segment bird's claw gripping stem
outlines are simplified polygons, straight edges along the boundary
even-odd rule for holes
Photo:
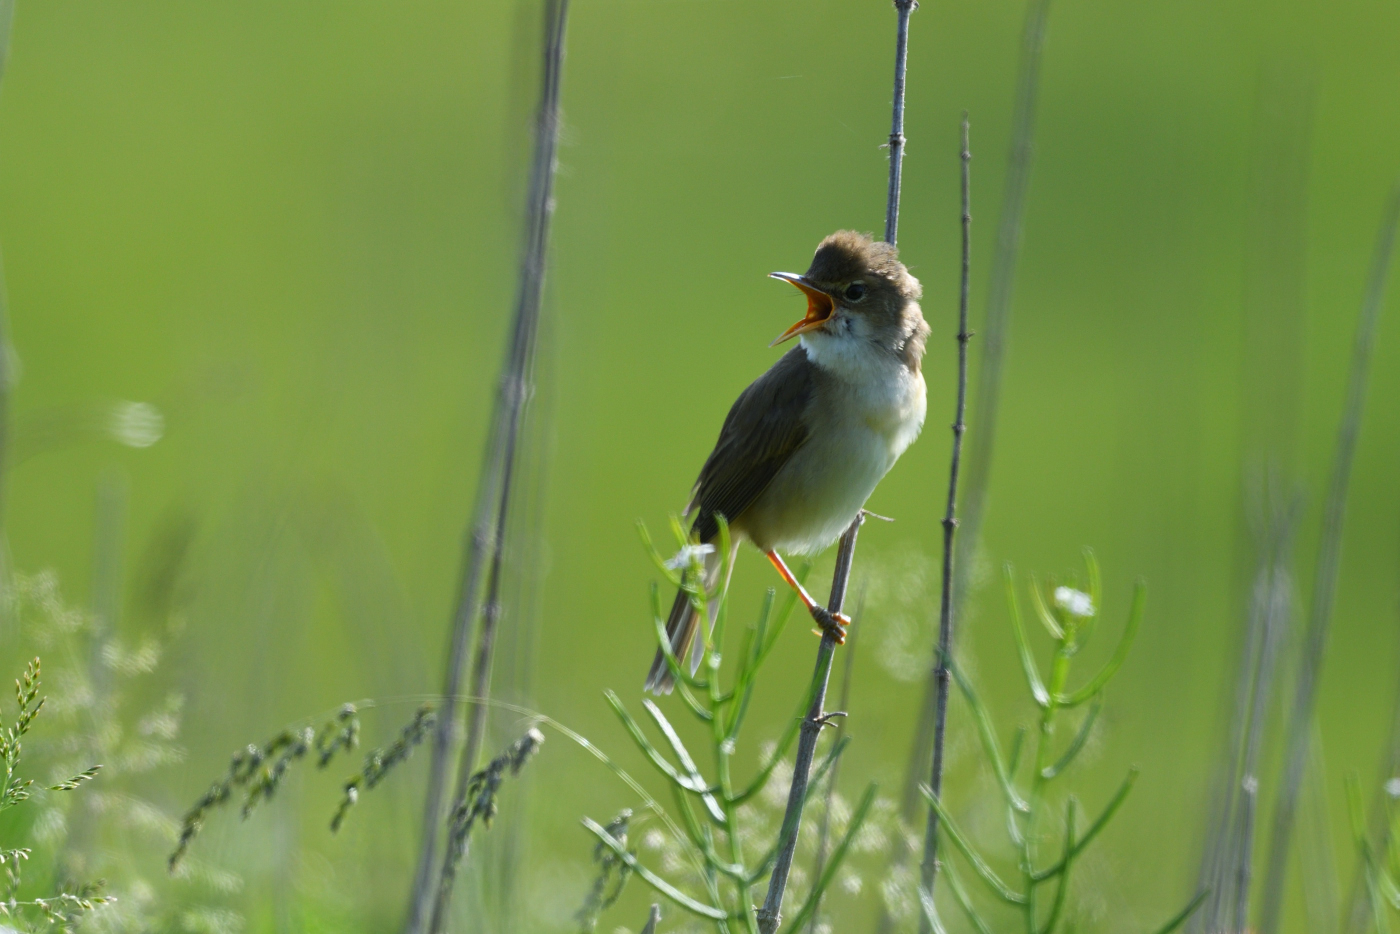
[[[820,628],[822,634],[830,632],[837,644],[844,644],[846,639],[846,629],[851,623],[850,618],[841,613],[832,613],[815,601],[796,578],[776,551],[770,551],[765,554],[785,581],[793,588]]]
[[[821,633],[831,633],[837,645],[845,645],[847,630],[851,622],[850,618],[842,613],[832,613],[823,606],[814,604],[808,608],[810,613],[820,628]]]

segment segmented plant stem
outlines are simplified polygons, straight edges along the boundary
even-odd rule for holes
[[[812,702],[802,724],[793,778],[779,839],[780,847],[769,882],[766,900],[757,915],[760,934],[772,934],[780,923],[781,909],[801,822],[812,761],[819,733],[825,722],[823,710],[836,641],[833,630],[827,629],[820,643],[811,689]],[[909,16],[917,6],[916,0],[895,0],[897,15],[896,55],[890,148],[890,168],[884,241],[894,245],[897,235],[901,173],[905,139],[903,133]],[[827,610],[833,614],[839,613],[845,599],[857,536],[865,515],[862,510],[841,538]]]
[[[956,507],[962,445],[964,435],[969,342],[968,313],[970,286],[970,231],[972,218],[970,208],[970,125],[965,113],[961,127],[961,201],[962,253],[959,300],[958,359],[958,381],[946,510],[943,520],[943,556],[939,630],[934,676],[937,685],[933,752],[929,785],[935,796],[941,799],[946,726],[954,618],[953,588],[954,538],[957,527]],[[938,814],[930,808],[927,821],[920,881],[925,891],[932,896],[937,874]],[[921,914],[921,928],[926,932],[930,929],[927,915]]]
[[[770,934],[777,929],[781,916],[781,909],[801,821],[811,765],[818,736],[824,723],[823,709],[836,641],[833,631],[828,629],[821,640],[812,685],[812,699],[808,714],[802,724],[794,774],[780,835],[780,849],[771,875],[764,905],[757,914],[760,933]],[[916,0],[895,0],[897,16],[896,54],[891,132],[889,139],[890,161],[884,240],[896,245],[903,155],[906,140],[903,136],[909,17],[917,5]],[[839,613],[845,597],[857,536],[865,517],[862,511],[842,537],[827,608],[832,614]]]
[[[828,776],[821,819],[818,828],[818,837],[812,879],[820,879],[827,862],[833,799],[836,792],[840,763],[839,759],[831,765]],[[847,641],[838,711],[845,711],[848,706],[858,632],[857,627],[864,607],[865,585],[862,584]],[[816,934],[820,920],[820,909],[821,897],[819,893],[808,927],[809,934]],[[840,743],[845,731],[846,717],[840,717],[833,743]]]
[[[477,512],[469,536],[451,644],[445,694],[451,700],[459,697],[477,611],[477,597],[482,573],[488,566],[486,598],[481,608],[482,629],[472,670],[471,696],[482,700],[488,692],[497,627],[501,613],[500,590],[505,535],[508,527],[519,438],[531,384],[551,220],[554,208],[553,187],[558,139],[560,90],[568,0],[546,0],[543,57],[543,80],[537,114],[524,243],[511,342],[499,388]],[[440,896],[434,904],[433,891],[444,892],[444,887],[433,883],[441,823],[449,811],[445,798],[451,749],[461,726],[456,716],[445,716],[435,738],[422,841],[406,929],[411,934],[442,931],[447,912]],[[452,810],[460,808],[484,738],[486,706],[474,702],[459,766]],[[445,860],[437,876],[447,871]]]
[[[836,642],[835,628],[827,628],[822,636],[810,689],[812,699],[801,726],[792,782],[779,837],[780,844],[763,907],[756,913],[760,934],[774,934],[781,920],[781,909],[799,833],[812,763],[819,734],[826,721],[823,711]],[[833,615],[839,613],[844,602],[858,533],[865,516],[862,511],[841,538],[827,610]]]
[[[964,601],[979,534],[991,466],[1007,332],[1010,325],[1012,286],[1018,258],[1033,154],[1033,139],[1043,50],[1050,0],[1031,0],[1026,12],[1013,117],[1010,151],[996,244],[991,261],[991,274],[985,323],[979,332],[983,338],[973,424],[978,426],[969,451],[963,486],[963,507],[954,565],[954,600]],[[930,668],[911,752],[900,808],[906,822],[916,822],[923,801],[919,789],[925,780],[934,740],[938,689],[936,666]],[[878,931],[885,934],[894,929],[893,918],[884,912]],[[911,854],[901,848],[896,857],[902,864]]]
[[[888,140],[889,158],[889,175],[884,240],[892,245],[896,244],[898,227],[903,158],[906,139],[903,133],[904,120],[908,30],[910,15],[917,6],[916,0],[895,0],[897,16],[896,60],[894,77],[891,132]]]

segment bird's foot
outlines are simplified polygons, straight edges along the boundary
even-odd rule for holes
[[[847,629],[851,623],[851,618],[842,613],[832,613],[820,605],[814,604],[809,607],[809,611],[819,627],[818,633],[822,634],[831,633],[836,643],[841,646],[845,643]]]

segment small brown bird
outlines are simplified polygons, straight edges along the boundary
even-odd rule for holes
[[[774,339],[773,346],[796,336],[801,341],[741,394],[728,413],[715,446],[701,470],[684,513],[695,512],[691,536],[707,545],[718,537],[718,515],[728,520],[734,549],[745,539],[764,552],[821,626],[842,632],[850,620],[815,603],[788,569],[778,552],[812,555],[831,545],[855,518],[880,480],[921,431],[926,411],[926,390],[920,367],[929,330],[920,310],[921,285],[898,259],[896,247],[852,231],[840,231],[821,241],[806,274],[771,273],[802,291],[809,301],[806,316]],[[666,629],[676,659],[691,649],[691,671],[699,665],[702,643],[695,641],[700,616],[682,589],[672,606]],[[670,693],[674,681],[663,652],[658,650],[644,686],[656,694]],[[721,563],[713,552],[706,557],[705,587],[714,587]]]

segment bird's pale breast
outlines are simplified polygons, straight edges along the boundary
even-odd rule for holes
[[[865,366],[858,379],[848,379],[844,373],[828,371],[834,378],[822,382],[804,414],[811,434],[742,517],[740,529],[760,549],[801,554],[814,554],[831,544],[851,522],[888,470],[918,435],[925,417],[926,394],[923,376],[898,362],[881,360],[878,373]]]

